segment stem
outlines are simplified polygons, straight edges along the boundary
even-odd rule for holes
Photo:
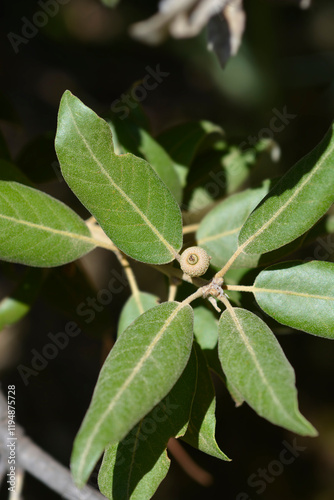
[[[190,303],[198,298],[203,297],[203,292],[202,288],[199,288],[198,290],[191,295],[189,296],[184,300],[182,302],[183,305],[190,304]]]
[[[187,234],[191,233],[196,232],[200,225],[201,224],[192,224],[183,227],[183,234]]]
[[[223,285],[222,288],[227,290],[236,291],[253,292],[254,290],[254,286],[250,286],[234,285]]]
[[[197,464],[194,461],[175,438],[170,438],[168,442],[168,450],[186,473],[196,482],[203,486],[210,486],[213,481],[212,475],[203,469]]]
[[[113,251],[117,250],[117,248],[112,242],[109,238],[104,232],[101,227],[96,224],[95,221],[94,217],[92,217],[87,220],[86,219],[86,224],[92,236],[93,237],[89,238],[94,244],[100,247]]]
[[[248,245],[249,241],[248,239],[245,243],[238,247],[234,254],[233,254],[221,270],[217,273],[216,272],[215,278],[222,278],[226,273],[237,258],[243,251],[246,246]]]
[[[144,313],[144,309],[140,299],[140,290],[138,286],[137,281],[129,262],[124,254],[119,250],[115,248],[114,252],[118,260],[124,269],[127,278],[130,286],[131,292],[135,300],[139,310],[141,314]]]
[[[195,286],[200,287],[207,285],[210,282],[201,278],[190,278],[186,279],[182,270],[180,269],[174,268],[173,266],[166,264],[168,265],[151,265],[151,266],[165,275],[169,277],[175,277],[192,284]]]
[[[168,301],[174,301],[176,296],[178,285],[175,283],[171,282],[169,288],[169,289]]]
[[[224,295],[220,295],[218,298],[225,306],[228,311],[229,309],[229,312],[233,311],[233,308],[229,301],[229,299]]]

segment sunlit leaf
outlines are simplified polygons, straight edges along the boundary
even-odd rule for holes
[[[334,148],[333,127],[331,127],[323,139],[309,154],[304,157],[291,169],[282,178],[269,193],[248,218],[239,235],[239,243],[242,247],[244,252],[254,254],[268,252],[287,244],[302,235],[316,223],[327,211],[334,200]]]
[[[246,402],[261,416],[273,423],[302,435],[316,436],[317,432],[313,427],[300,413],[298,409],[297,395],[294,371],[285,356],[277,340],[269,328],[260,318],[249,311],[239,308],[230,308],[222,314],[219,323],[219,355],[223,370],[227,378]]]
[[[110,126],[68,91],[62,97],[59,113],[56,141],[56,149],[64,178],[79,199],[94,216],[106,233],[117,246],[131,257],[147,263],[160,264],[172,261],[182,246],[182,224],[180,210],[175,200],[165,185],[147,162],[130,154],[118,156],[114,154]]]
[[[319,336],[334,339],[334,263],[315,261],[309,262],[291,262],[280,264],[267,268],[259,274],[255,281],[253,289],[255,297],[260,307],[277,321],[294,328]]]
[[[85,223],[75,212],[61,202],[44,193],[30,187],[13,182],[0,181],[0,258],[4,260],[39,267],[49,267],[62,265],[77,259],[93,249],[95,244]]]

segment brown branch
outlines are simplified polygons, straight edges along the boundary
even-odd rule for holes
[[[17,459],[16,468],[20,468],[28,472],[64,498],[68,500],[102,500],[106,498],[96,490],[88,486],[81,489],[77,488],[74,483],[70,472],[67,468],[60,464],[48,454],[39,448],[31,439],[24,435],[23,429],[18,425],[16,425],[15,436],[17,438],[15,442],[16,446],[16,457]],[[8,435],[7,422],[7,402],[3,394],[0,392],[0,444],[1,448],[6,450],[8,442],[14,440]],[[2,456],[2,460],[7,459]]]
[[[201,485],[206,487],[210,486],[213,482],[213,476],[198,465],[190,456],[181,445],[175,438],[171,438],[168,442],[168,449],[175,459],[186,473],[195,481]]]

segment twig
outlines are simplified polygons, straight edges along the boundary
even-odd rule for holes
[[[201,224],[190,224],[192,225],[187,225],[183,227],[183,234],[187,234],[191,233],[196,232],[200,225]]]
[[[209,473],[200,467],[189,455],[175,438],[171,438],[168,442],[168,449],[175,459],[186,473],[196,482],[203,486],[210,486],[213,482],[213,476]]]
[[[131,292],[135,300],[141,315],[144,313],[144,308],[140,299],[140,291],[135,276],[128,260],[124,254],[120,250],[116,249],[114,252],[118,260],[124,269],[126,275],[130,286]]]
[[[73,481],[69,470],[54,459],[38,447],[32,440],[25,436],[22,428],[16,424],[17,465],[24,470],[28,472],[67,500],[102,500],[106,498],[90,486],[86,486],[80,490],[75,485]],[[8,436],[7,421],[7,402],[3,394],[0,391],[0,441],[1,447],[6,448]]]
[[[22,492],[24,481],[25,474],[23,469],[18,467],[16,470],[16,481],[15,490],[10,492],[9,500],[22,500]]]
[[[177,292],[178,285],[174,282],[171,280],[169,287],[168,301],[172,302],[173,300],[174,302]]]

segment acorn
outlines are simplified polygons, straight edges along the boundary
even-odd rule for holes
[[[208,254],[203,248],[197,246],[193,246],[188,248],[182,253],[180,261],[180,265],[183,272],[188,275],[192,277],[197,277],[203,275],[207,270],[210,264],[211,257]]]

